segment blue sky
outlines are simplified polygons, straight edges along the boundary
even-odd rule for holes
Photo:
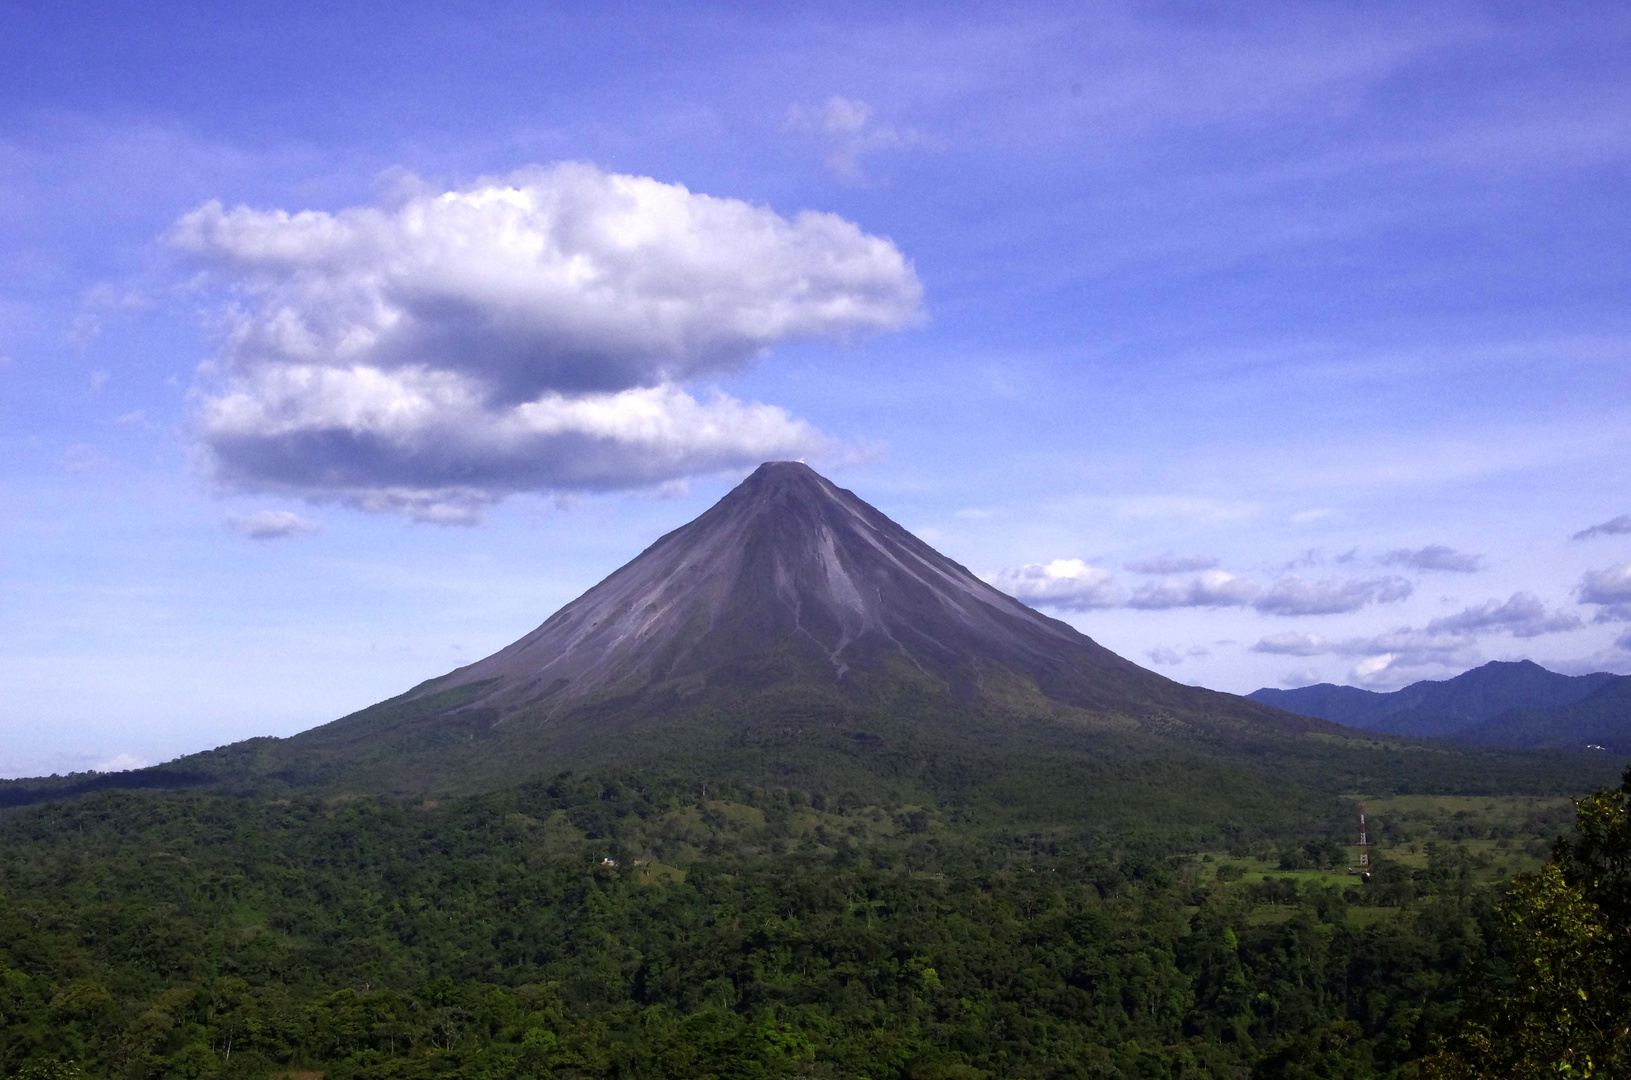
[[[0,679],[0,775],[150,762],[256,734],[288,734],[363,706],[499,648],[718,497],[765,456],[802,456],[970,568],[1172,678],[1232,691],[1325,680],[1385,688],[1523,656],[1563,671],[1631,670],[1631,260],[1631,15],[1607,5],[1058,5],[950,6],[398,5],[13,5],[0,38]]]

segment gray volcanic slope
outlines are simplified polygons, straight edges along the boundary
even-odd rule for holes
[[[419,696],[487,682],[473,707],[558,709],[572,704],[631,695],[663,683],[719,685],[769,657],[791,658],[802,677],[843,684],[892,663],[905,663],[961,692],[973,691],[994,665],[1022,677],[1055,701],[1092,709],[1175,707],[1227,704],[1263,718],[1290,719],[1235,698],[1181,686],[1120,658],[1066,624],[1046,617],[973,576],[854,495],[798,462],[766,463],[699,518],[672,532],[526,636],[494,655],[423,686]]]

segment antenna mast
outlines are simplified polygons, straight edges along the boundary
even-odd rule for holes
[[[1359,814],[1359,843],[1358,872],[1362,879],[1368,881],[1370,877],[1369,847],[1364,804],[1360,802],[1358,806]]]

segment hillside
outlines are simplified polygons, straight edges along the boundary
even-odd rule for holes
[[[1560,749],[1579,750],[1586,747],[1600,747],[1603,752],[1618,756],[1631,755],[1631,678],[1619,677],[1608,681],[1587,697],[1569,705],[1549,710],[1519,708],[1508,711],[1460,733],[1458,737],[1466,742],[1492,746],[1532,749]]]

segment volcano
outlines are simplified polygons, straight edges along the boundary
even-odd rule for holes
[[[865,798],[985,801],[1044,819],[1123,820],[1126,826],[1304,818],[1342,790],[1518,791],[1542,782],[1534,761],[1357,731],[1232,695],[1177,683],[1116,655],[1073,627],[1035,611],[938,552],[861,499],[798,462],[765,463],[700,517],[665,536],[522,638],[496,653],[369,708],[286,739],[253,739],[132,773],[0,785],[0,805],[110,787],[214,786],[248,794],[274,791],[412,796],[496,791],[577,768],[605,775],[631,769],[680,781],[743,783],[806,791],[833,790]]]
[[[680,691],[789,677],[846,688],[892,670],[909,670],[966,698],[994,671],[1019,678],[1052,700],[1089,709],[1125,708],[1172,696],[1176,685],[1121,658],[1061,621],[1048,618],[976,577],[856,496],[798,462],[767,462],[698,519],[670,533],[518,642],[415,692],[422,695],[463,686],[483,686],[473,707],[496,707],[502,714],[540,708],[552,715],[579,703],[639,697],[668,687]]]
[[[1018,753],[1040,760],[1059,753],[1108,754],[1132,741],[1147,758],[1222,752],[1238,756],[1259,743],[1344,729],[1237,697],[1179,684],[1121,658],[1066,623],[1047,617],[988,584],[860,499],[799,462],[765,463],[700,517],[665,536],[511,646],[388,701],[289,739],[251,741],[199,757],[214,772],[226,761],[295,786],[410,791],[491,789],[560,765],[677,767],[708,775],[914,768],[944,751],[966,764]]]

